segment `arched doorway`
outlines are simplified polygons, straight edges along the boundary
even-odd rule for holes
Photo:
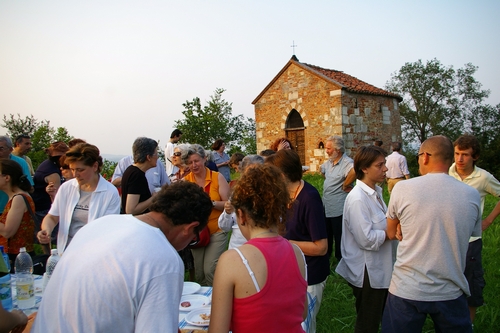
[[[305,131],[304,123],[300,115],[296,109],[292,109],[289,114],[286,121],[285,125],[285,129],[286,137],[292,144],[293,149],[298,153],[302,165],[305,165],[305,140],[304,129]]]

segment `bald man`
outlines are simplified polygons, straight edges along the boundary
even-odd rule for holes
[[[401,238],[382,321],[382,332],[421,332],[427,315],[433,319],[437,331],[448,332],[472,332],[472,325],[470,320],[466,297],[470,293],[464,272],[469,236],[481,236],[481,213],[479,192],[448,175],[448,171],[453,161],[454,151],[452,142],[445,136],[434,136],[425,141],[420,148],[418,155],[419,171],[422,176],[399,183],[393,190],[387,212],[387,239]]]

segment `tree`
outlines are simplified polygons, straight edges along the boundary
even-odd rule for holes
[[[230,151],[235,147],[239,147],[245,153],[250,153],[255,152],[256,148],[255,139],[255,123],[253,119],[249,118],[244,119],[243,115],[232,116],[232,104],[222,98],[225,89],[217,88],[206,106],[201,106],[200,98],[196,97],[191,101],[187,101],[181,105],[186,109],[182,112],[184,119],[175,121],[175,126],[183,132],[181,140],[183,142],[197,143],[206,148],[210,147],[214,141],[220,138],[224,140]]]
[[[472,112],[469,118],[469,120],[471,126],[470,131],[480,141],[481,151],[479,159],[477,163],[479,167],[486,169],[498,179],[500,179],[500,164],[498,158],[498,153],[500,150],[500,104],[498,104],[494,107],[490,105],[482,106],[480,110],[476,110],[479,116],[475,116]]]
[[[17,114],[17,119],[12,113],[8,117],[4,114],[2,127],[7,129],[7,134],[13,141],[19,134],[26,134],[31,137],[32,145],[31,151],[27,154],[32,161],[35,171],[39,164],[47,158],[45,151],[45,148],[49,147],[52,142],[57,141],[63,141],[67,143],[72,138],[65,127],[60,127],[55,130],[50,126],[50,122],[46,120],[39,121],[32,115],[21,118],[20,114]]]
[[[399,107],[404,138],[409,142],[424,141],[430,136],[440,134],[445,135],[453,140],[463,132],[471,127],[470,121],[472,116],[477,117],[483,106],[484,99],[489,96],[489,90],[482,90],[481,85],[473,76],[478,68],[469,63],[455,71],[452,66],[446,67],[440,63],[436,58],[424,64],[419,60],[414,63],[406,63],[399,71],[392,74],[390,79],[386,84],[386,89],[403,97]]]

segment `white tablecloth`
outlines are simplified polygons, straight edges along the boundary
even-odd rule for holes
[[[36,301],[34,307],[29,309],[24,309],[23,312],[27,315],[37,312],[42,298],[42,287],[43,281],[42,276],[34,275],[35,289],[35,295]],[[201,327],[193,326],[187,323],[185,319],[186,315],[190,312],[179,311],[179,328],[186,329],[196,329],[207,330],[208,326]],[[316,302],[316,299],[312,299],[309,293],[308,295],[309,304],[308,309],[308,315],[306,319],[302,324],[305,331],[308,332],[309,322],[312,311]],[[18,310],[17,304],[15,275],[12,275],[12,284],[13,304],[13,308]],[[203,287],[195,294],[203,295],[212,298],[212,287]]]

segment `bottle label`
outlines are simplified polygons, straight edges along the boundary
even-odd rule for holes
[[[23,283],[16,283],[16,285],[17,297],[18,301],[30,300],[34,295],[34,283],[32,282],[25,282]]]

